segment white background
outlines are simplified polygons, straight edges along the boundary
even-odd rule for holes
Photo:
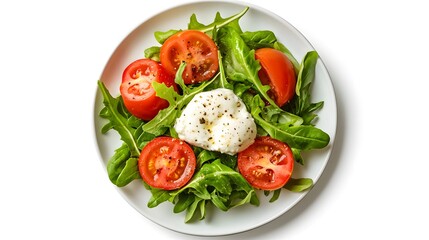
[[[150,235],[160,239],[207,239],[173,232],[157,225],[139,214],[121,197],[107,178],[99,157],[93,131],[93,104],[97,81],[110,55],[126,35],[145,20],[157,13],[180,3],[166,0],[148,1],[1,1],[0,6],[0,124],[1,130],[0,161],[0,239],[148,239]],[[333,1],[286,1],[280,6],[277,1],[259,0],[250,3],[261,6],[281,16],[303,33],[316,49],[330,72],[336,93],[338,108],[338,126],[334,152],[325,172],[316,186],[298,205],[275,221],[251,231],[221,239],[429,239],[428,220],[429,210],[428,184],[429,158],[427,154],[429,130],[428,123],[429,15],[423,1]]]

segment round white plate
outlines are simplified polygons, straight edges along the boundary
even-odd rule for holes
[[[172,203],[166,202],[155,208],[148,208],[147,203],[151,195],[144,187],[141,181],[136,180],[125,187],[118,189],[119,193],[138,211],[145,217],[162,226],[178,232],[195,235],[214,236],[233,234],[249,230],[270,222],[285,213],[300,201],[307,193],[293,193],[283,189],[279,199],[272,203],[268,203],[269,197],[265,197],[260,191],[259,198],[261,203],[259,207],[250,205],[242,206],[223,212],[214,207],[207,209],[206,220],[189,223],[184,223],[184,213],[174,214]],[[119,86],[123,69],[134,60],[144,57],[144,49],[155,45],[159,46],[152,34],[156,31],[165,31],[171,29],[186,29],[191,15],[195,13],[200,22],[207,24],[212,22],[218,10],[224,18],[233,15],[247,7],[243,3],[220,1],[209,1],[207,2],[198,2],[181,5],[165,11],[145,21],[133,31],[121,42],[108,61],[100,79],[103,81],[113,96],[119,95]],[[312,102],[324,100],[324,107],[318,114],[317,126],[330,135],[331,141],[327,147],[321,150],[312,151],[304,155],[306,162],[306,166],[296,166],[293,174],[294,178],[305,177],[312,178],[315,184],[325,168],[330,156],[335,136],[337,115],[335,95],[331,80],[323,62],[319,59],[316,68],[316,78],[313,84]],[[302,34],[286,21],[278,16],[259,7],[247,4],[250,8],[240,21],[243,31],[270,30],[275,33],[279,41],[286,45],[299,62],[308,51],[315,50]],[[103,165],[106,166],[108,160],[113,154],[114,150],[121,145],[119,135],[113,130],[104,135],[99,132],[105,121],[97,115],[102,107],[102,96],[98,90],[95,99],[94,114],[95,134]]]

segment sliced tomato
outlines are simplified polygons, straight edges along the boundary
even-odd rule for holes
[[[255,188],[265,190],[275,190],[284,186],[290,178],[294,165],[294,160],[292,152],[288,145],[271,137],[257,137],[255,142],[243,151],[238,153],[238,167],[239,171],[248,182]]]
[[[186,84],[198,83],[212,78],[218,70],[218,49],[214,41],[209,36],[202,32],[194,30],[186,30],[177,33],[168,38],[161,47],[160,54],[160,59],[161,63],[170,74],[175,75],[181,63],[184,62],[187,64],[182,76]]]
[[[170,137],[157,137],[148,143],[142,150],[138,161],[139,171],[142,178],[146,183],[155,188],[158,188],[166,190],[171,190],[180,188],[188,182],[194,174],[196,166],[196,158],[192,149],[188,144],[181,140]]]
[[[295,93],[296,77],[293,65],[286,55],[280,51],[275,49],[269,48],[263,48],[255,50],[255,58],[260,61],[261,68],[258,73],[259,78],[264,85],[269,85],[271,88],[268,93],[278,106],[282,106],[292,99]]]
[[[165,108],[169,105],[167,101],[156,96],[156,93],[152,86],[152,82],[155,81],[164,84],[169,87],[173,85],[177,92],[177,87],[172,76],[166,72],[164,68],[158,63],[149,59],[140,59],[131,63],[123,72],[122,79],[122,83],[120,87],[120,91],[126,108],[133,115],[144,120],[151,120],[160,110]]]

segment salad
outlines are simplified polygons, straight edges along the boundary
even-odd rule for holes
[[[151,208],[168,201],[174,204],[174,213],[186,211],[185,222],[205,218],[207,206],[212,205],[224,211],[246,204],[260,205],[256,191],[262,191],[272,201],[278,200],[281,191],[301,192],[310,189],[314,181],[308,178],[292,178],[295,164],[306,164],[301,152],[327,147],[330,136],[314,125],[318,110],[323,107],[323,102],[311,103],[311,84],[315,77],[315,69],[318,58],[317,52],[309,51],[299,63],[286,46],[278,41],[274,32],[269,30],[247,31],[240,27],[239,20],[250,8],[245,8],[240,12],[224,19],[218,12],[213,22],[207,25],[199,22],[194,13],[190,18],[187,30],[177,29],[155,32],[154,36],[160,45],[146,48],[143,57],[130,63],[123,71],[119,97],[113,97],[101,80],[97,82],[103,97],[104,107],[98,115],[107,121],[101,130],[102,134],[114,129],[119,133],[122,143],[107,163],[108,176],[112,183],[121,188],[133,181],[141,181],[152,195],[148,203]]]

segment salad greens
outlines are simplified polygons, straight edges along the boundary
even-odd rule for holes
[[[203,83],[197,87],[191,89],[185,85],[181,76],[186,65],[182,63],[179,68],[176,75],[175,82],[181,87],[183,94],[179,95],[174,89],[173,87],[168,87],[164,84],[153,82],[153,86],[158,96],[165,99],[169,102],[169,107],[160,111],[155,117],[144,125],[143,126],[143,131],[153,134],[158,136],[164,134],[167,129],[174,130],[173,127],[175,120],[179,117],[181,112],[186,105],[197,94],[201,92],[209,85],[213,82],[215,78],[209,81]]]
[[[231,89],[242,99],[258,126],[258,135],[268,135],[286,143],[291,147],[296,163],[305,164],[301,152],[326,147],[330,140],[330,136],[312,124],[317,115],[316,111],[323,107],[323,102],[311,103],[311,85],[315,77],[315,71],[318,55],[315,51],[308,52],[300,64],[284,45],[278,41],[274,33],[268,30],[249,32],[243,32],[239,24],[240,18],[248,11],[248,7],[235,15],[223,19],[218,11],[213,22],[207,25],[199,22],[195,14],[190,17],[188,28],[205,32],[217,43],[219,50],[219,73],[209,81],[199,84],[185,85],[181,76],[186,64],[181,64],[174,79],[181,89],[180,94],[172,88],[156,82],[151,83],[157,95],[168,101],[169,107],[162,110],[151,120],[146,122],[131,115],[124,106],[121,96],[113,98],[103,83],[99,80],[98,85],[103,97],[104,106],[99,115],[108,121],[100,131],[105,133],[113,129],[118,132],[123,143],[115,152],[107,164],[107,171],[110,181],[119,187],[125,186],[133,180],[141,178],[138,169],[138,159],[142,148],[155,137],[162,135],[177,136],[173,126],[182,111],[195,95],[203,91],[221,87]],[[191,180],[182,188],[170,191],[153,188],[142,181],[146,188],[151,191],[152,196],[148,203],[148,207],[155,207],[166,201],[173,203],[175,213],[186,211],[185,221],[188,222],[195,218],[203,219],[206,215],[206,206],[213,205],[223,211],[245,204],[259,205],[259,200],[254,189],[237,170],[237,157],[199,148],[193,147],[197,160],[197,169]],[[270,47],[282,51],[291,61],[297,74],[296,96],[281,109],[268,95],[269,86],[262,84],[257,74],[261,66],[254,56],[255,50],[262,47]],[[293,192],[302,192],[312,187],[313,181],[308,178],[295,179],[291,178],[283,188]],[[144,51],[145,57],[159,62],[160,46],[151,46]],[[160,45],[170,36],[180,31],[172,29],[163,32],[158,31],[153,34]],[[265,192],[266,197],[272,193],[270,202],[278,200],[281,189]]]

